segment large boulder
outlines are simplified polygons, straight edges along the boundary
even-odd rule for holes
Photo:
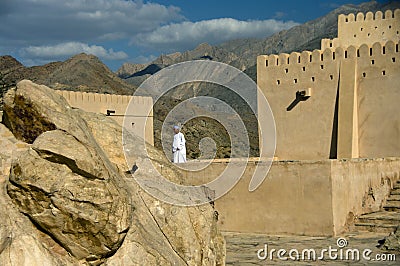
[[[70,107],[63,98],[45,86],[37,85],[29,81],[21,81],[15,90],[9,91],[5,97],[4,122],[17,138],[30,147],[15,155],[15,159],[11,167],[7,191],[10,199],[6,196],[3,200],[13,202],[25,216],[20,216],[27,222],[26,216],[32,222],[31,227],[39,230],[25,230],[20,236],[30,237],[34,243],[39,244],[37,256],[47,259],[45,265],[69,265],[71,260],[76,264],[137,265],[225,265],[225,245],[224,240],[217,228],[215,212],[211,204],[194,207],[179,207],[162,202],[154,198],[141,189],[134,178],[148,179],[157,184],[149,164],[154,163],[163,165],[169,179],[177,183],[182,183],[182,176],[168,161],[162,153],[149,145],[144,153],[143,140],[131,134],[123,140],[129,142],[131,154],[135,159],[136,170],[132,176],[126,163],[122,145],[122,129],[115,121],[103,115],[84,112]],[[5,237],[14,229],[10,224],[0,231],[0,263],[5,261],[4,251],[17,243]],[[172,189],[168,196],[176,198],[182,197],[181,193]],[[198,193],[206,197],[205,192],[199,189]],[[7,208],[17,212],[9,203]],[[2,214],[10,211],[1,209]]]
[[[115,253],[123,241],[130,226],[132,209],[129,195],[118,173],[94,139],[82,118],[72,110],[63,98],[58,96],[45,86],[40,86],[28,81],[23,81],[17,84],[17,90],[12,90],[5,96],[5,121],[16,137],[29,143],[33,143],[31,149],[21,154],[11,167],[10,181],[7,188],[9,195],[20,209],[26,215],[42,230],[49,234],[77,259],[83,259],[96,264]]]
[[[9,130],[2,124],[0,124],[0,158],[0,256],[0,265],[5,266],[10,266],[14,265],[23,266],[64,265],[76,265],[77,263],[68,254],[66,250],[62,248],[49,236],[35,229],[35,225],[26,216],[22,215],[11,201],[7,194],[6,185],[10,171],[12,158],[22,152],[22,153],[29,149],[29,145],[17,140]]]

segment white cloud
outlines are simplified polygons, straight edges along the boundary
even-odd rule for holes
[[[148,60],[137,56],[139,51],[150,54],[173,51],[191,49],[204,41],[213,44],[237,38],[264,37],[295,25],[292,21],[285,22],[277,20],[243,21],[227,18],[192,22],[186,21],[179,7],[164,5],[147,1],[133,0],[0,0],[0,54],[10,54],[17,57],[25,62],[46,62],[65,59],[77,53],[83,52],[93,54],[105,60],[125,60],[130,55],[129,59]],[[124,51],[115,51],[109,48],[118,45],[118,50],[127,49]],[[128,50],[128,42],[137,46]]]
[[[283,22],[273,19],[263,20],[242,21],[230,18],[223,18],[194,22],[187,22],[189,21],[162,26],[149,33],[139,33],[132,39],[132,43],[145,46],[152,46],[158,48],[164,48],[172,46],[179,48],[188,48],[202,42],[207,42],[212,44],[239,38],[266,37],[276,32],[298,25],[299,24],[292,21]]]
[[[106,50],[104,47],[96,45],[89,45],[84,43],[76,42],[68,42],[50,46],[30,46],[21,50],[21,54],[25,57],[29,58],[33,58],[43,60],[54,58],[65,58],[79,53],[83,53],[92,54],[99,57],[103,59],[112,60],[120,60],[127,59],[128,55],[124,52],[120,51],[116,52],[112,49]]]
[[[53,45],[66,42],[98,43],[100,41],[110,41],[123,40],[127,42],[130,37],[136,34],[155,30],[159,26],[184,19],[178,7],[161,5],[156,3],[127,0],[70,0],[66,1],[60,0],[0,0],[0,54],[20,48],[30,46]]]

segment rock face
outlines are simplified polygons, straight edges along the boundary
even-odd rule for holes
[[[127,236],[122,246],[114,256],[107,260],[106,265],[209,265],[225,265],[225,241],[217,228],[215,214],[210,204],[194,207],[180,207],[164,203],[150,196],[140,188],[131,175],[127,173],[126,180],[128,189],[132,194],[132,199],[135,210],[133,217],[132,227]],[[126,163],[124,154],[121,149],[122,143],[122,129],[111,119],[102,115],[78,111],[85,120],[92,133],[111,160],[117,167],[122,175],[129,170]],[[136,165],[138,169],[134,174],[139,176],[139,178],[152,180],[153,174],[145,170],[149,168],[148,163],[163,164],[163,173],[167,173],[169,179],[176,183],[181,183],[182,178],[165,158],[163,154],[150,145],[146,147],[152,162],[146,160],[147,156],[141,144],[144,141],[133,135],[128,135],[123,138],[134,151],[136,159]],[[175,197],[181,197],[178,192],[171,190],[168,196]]]
[[[5,266],[19,265],[28,266],[57,265],[76,265],[67,252],[56,243],[48,236],[38,231],[28,217],[21,214],[11,201],[7,194],[6,185],[10,171],[12,158],[20,153],[24,153],[29,149],[29,145],[17,140],[9,130],[2,124],[0,124],[0,209],[1,213],[0,218],[0,265]],[[46,246],[42,244],[47,242]]]
[[[129,228],[131,217],[131,209],[130,198],[114,167],[92,137],[83,119],[78,116],[67,104],[64,99],[49,93],[49,89],[43,86],[39,86],[27,81],[22,81],[14,91],[10,91],[5,99],[5,120],[16,136],[29,143],[33,143],[31,149],[20,155],[11,167],[10,182],[7,187],[8,193],[20,210],[25,214],[40,228],[62,244],[65,249],[77,258],[92,261],[98,261],[108,257],[116,251],[121,244]]]
[[[208,204],[197,207],[179,207],[160,202],[142,190],[128,171],[122,147],[122,128],[111,119],[104,116],[70,108],[64,99],[45,86],[40,86],[28,81],[23,81],[6,94],[3,122],[26,148],[18,153],[11,152],[13,158],[8,183],[6,178],[8,195],[0,188],[0,211],[8,215],[0,217],[0,265],[67,265],[86,264],[97,265],[103,263],[107,265],[223,265],[225,261],[225,242],[217,228],[212,206]],[[137,171],[133,172],[135,178],[150,178],[153,174],[146,169],[151,161],[164,164],[170,179],[178,183],[182,178],[164,158],[158,150],[148,146],[150,157],[139,146],[143,141],[131,134],[127,140],[132,147],[131,151],[136,159]],[[23,242],[17,243],[10,235],[12,231],[34,247],[30,256],[25,248],[22,256],[29,257],[32,262],[17,263],[22,259],[17,253]],[[24,225],[17,228],[9,221],[20,220]],[[179,193],[171,191],[171,197],[180,197]]]

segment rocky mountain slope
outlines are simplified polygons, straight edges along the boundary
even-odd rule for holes
[[[0,73],[3,81],[7,84],[14,84],[23,79],[28,79],[55,89],[71,90],[78,91],[106,93],[115,94],[126,94],[130,95],[134,92],[135,87],[123,81],[96,57],[92,55],[78,54],[63,62],[57,62],[51,63],[41,66],[26,67],[10,56],[0,56]]]

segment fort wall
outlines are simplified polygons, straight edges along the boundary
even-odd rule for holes
[[[63,96],[72,107],[81,109],[88,112],[101,113],[107,115],[107,110],[109,116],[118,122],[121,126],[125,124],[133,133],[145,139],[150,144],[154,145],[153,126],[153,109],[152,111],[153,102],[151,97],[119,95],[92,93],[59,90],[56,92]],[[129,105],[129,111],[127,109]]]
[[[371,12],[364,14],[363,13],[344,15],[343,14],[338,16],[338,38],[332,39],[323,39],[321,42],[321,49],[342,47],[345,48],[352,45],[357,46],[364,44],[372,45],[374,43],[379,42],[384,43],[390,40],[397,42],[400,40],[400,9],[393,10],[395,11],[388,10],[384,12],[378,10],[375,14]]]
[[[257,74],[258,85],[270,104],[275,119],[277,136],[275,156],[281,159],[305,159],[330,158],[330,153],[335,110],[335,101],[338,89],[340,57],[343,56],[331,48],[324,51],[316,50],[312,52],[293,53],[289,55],[285,54],[264,56],[259,56]],[[311,95],[301,98],[296,93],[303,91]],[[265,108],[260,105],[259,108]]]
[[[247,162],[247,167],[243,175],[233,189],[223,196],[215,201],[215,206],[218,211],[220,228],[225,231],[273,234],[290,234],[320,236],[328,236],[337,235],[345,231],[355,217],[362,214],[380,210],[391,188],[400,177],[400,158],[380,159],[323,160],[314,161],[310,160],[294,161],[274,161],[266,178],[263,182],[255,191],[249,192],[248,187],[256,166],[261,163],[256,160]],[[224,170],[230,160],[218,160],[211,163],[206,169],[195,172],[185,172],[185,181],[193,184],[206,183],[218,177]],[[245,162],[230,162],[238,165]]]
[[[400,62],[399,44],[389,41],[384,46],[377,42],[372,46],[363,45],[358,49],[359,57],[357,61],[357,91],[359,143],[359,157],[377,157],[400,156],[400,150],[400,110]]]
[[[319,159],[400,156],[400,119],[387,114],[395,114],[400,112],[400,106],[397,102],[400,95],[400,74],[398,43],[389,41],[383,45],[379,42],[372,45],[350,46],[345,49],[340,47],[308,52],[274,55],[263,55],[258,57],[258,84],[262,92],[268,100],[275,119],[277,135],[276,151],[275,156],[281,159]],[[307,97],[302,97],[296,100],[296,94],[303,91]]]

